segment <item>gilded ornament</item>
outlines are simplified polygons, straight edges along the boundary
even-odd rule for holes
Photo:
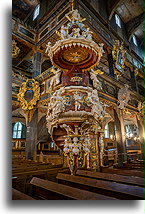
[[[117,78],[123,74],[124,73],[125,61],[125,54],[126,52],[123,46],[123,43],[118,40],[115,40],[115,44],[114,44],[112,52],[112,56],[114,61],[114,71],[117,77]]]
[[[36,104],[40,97],[40,90],[39,83],[33,79],[29,79],[22,83],[22,84],[20,88],[19,92],[17,96],[18,97],[18,101],[20,101],[21,108],[24,110],[30,110],[35,109],[33,108],[37,105]],[[27,97],[30,97],[31,95],[31,100],[30,98],[28,99]]]
[[[17,44],[15,40],[12,40],[12,58],[16,58],[18,55],[20,51],[19,47],[17,47]]]

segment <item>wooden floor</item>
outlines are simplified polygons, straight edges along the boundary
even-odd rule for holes
[[[19,162],[13,162],[13,166],[12,171],[13,177],[12,181],[13,185],[12,198],[14,200],[136,200],[143,199],[143,188],[144,186],[143,171],[138,163],[137,166],[139,169],[134,170],[132,166],[128,169],[125,167],[121,169],[111,168],[103,168],[101,172],[97,172],[85,170],[77,170],[76,175],[74,176],[70,175],[69,170],[61,166],[41,163],[37,163],[32,161],[19,160]]]

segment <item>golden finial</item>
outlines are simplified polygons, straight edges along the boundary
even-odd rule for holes
[[[74,9],[74,0],[71,0],[71,8],[73,12]]]
[[[61,37],[61,35],[59,31],[55,31],[56,34],[60,37]]]

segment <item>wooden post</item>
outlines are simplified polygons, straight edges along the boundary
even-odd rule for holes
[[[37,162],[37,152],[35,150],[33,156],[33,161],[36,162]]]
[[[114,110],[114,123],[116,127],[116,137],[117,149],[118,159],[118,163],[119,167],[122,167],[123,165],[123,161],[127,161],[126,145],[126,141],[125,130],[124,126],[123,113],[121,109],[120,113],[120,117],[118,119],[118,115],[115,109]]]
[[[141,153],[141,157],[139,157],[143,160],[144,160],[144,156],[143,158],[144,154],[144,127],[143,120],[140,119],[140,121],[137,117],[138,132],[139,136],[139,142]]]
[[[101,171],[101,167],[100,156],[100,150],[99,141],[100,133],[98,133],[96,139],[96,146],[97,160],[97,170],[100,171]]]
[[[37,138],[37,128],[38,112],[38,108],[34,113],[32,120],[29,122],[28,122],[27,126],[26,141],[26,159],[29,160],[33,160],[33,155],[35,150],[36,152]]]
[[[39,157],[39,162],[42,162],[43,164],[43,154],[41,150]]]

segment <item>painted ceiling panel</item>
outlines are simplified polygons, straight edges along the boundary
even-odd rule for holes
[[[127,23],[129,21],[138,16],[142,13],[143,13],[143,0],[125,0],[124,2],[119,5],[116,11],[117,11],[118,15],[122,18],[123,22]]]

